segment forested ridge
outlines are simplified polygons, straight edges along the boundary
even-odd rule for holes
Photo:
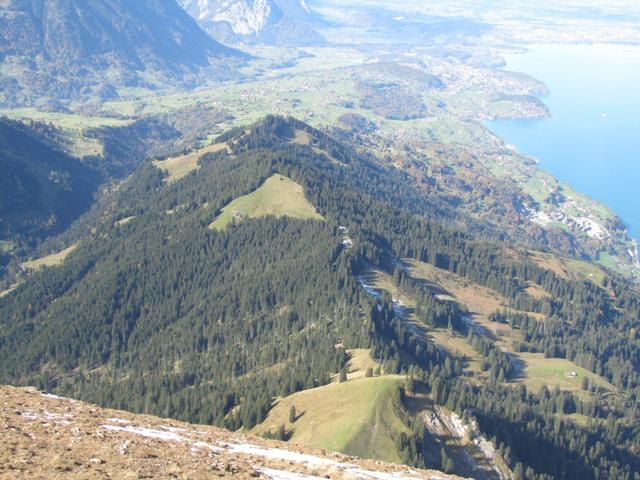
[[[104,207],[77,248],[60,267],[37,272],[19,289],[0,300],[0,382],[27,384],[112,407],[237,428],[250,428],[263,419],[275,397],[326,383],[345,366],[347,348],[371,348],[386,373],[407,373],[438,402],[479,423],[482,431],[493,439],[518,478],[638,478],[640,437],[636,407],[640,390],[640,345],[636,331],[640,307],[637,296],[623,280],[611,277],[604,286],[563,279],[527,258],[506,256],[502,245],[474,239],[429,220],[448,214],[437,210],[398,171],[356,154],[348,147],[296,120],[270,116],[250,128],[231,131],[218,139],[231,149],[202,156],[197,170],[176,183],[164,183],[164,173],[146,161]],[[469,333],[457,306],[439,299],[427,283],[411,277],[397,263],[402,258],[414,258],[500,292],[515,310],[545,314],[545,322],[528,315],[495,314],[493,321],[510,323],[524,334],[520,349],[568,359],[608,379],[619,389],[620,395],[581,397],[557,390],[527,391],[525,386],[508,383],[516,371],[508,356],[489,339]],[[396,314],[390,297],[371,298],[358,283],[357,276],[371,265],[392,272],[397,282],[417,299],[419,320],[430,326],[446,326],[469,336],[470,343],[481,355],[490,380],[479,386],[465,378],[461,359],[414,335]],[[240,222],[221,232],[206,228],[233,199],[254,191],[276,172],[298,183],[324,220],[265,217]],[[416,427],[413,438],[403,439],[407,462],[424,466],[423,431]],[[536,299],[525,292],[530,282],[542,287],[550,296]],[[564,417],[579,412],[593,419],[582,428]],[[292,142],[298,129],[313,137],[313,146]],[[339,226],[346,227],[353,246],[345,247]]]
[[[2,172],[0,179],[0,238],[15,241],[20,237],[28,242],[33,242],[46,236],[64,231],[76,218],[90,208],[93,201],[93,196],[103,178],[100,174],[87,165],[68,155],[54,142],[50,140],[46,125],[40,124],[28,125],[0,116],[0,168]]]

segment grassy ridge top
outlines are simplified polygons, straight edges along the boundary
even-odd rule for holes
[[[213,229],[223,230],[231,223],[248,218],[256,218],[270,215],[278,217],[286,216],[301,219],[315,219],[319,220],[324,219],[308,201],[305,197],[302,186],[288,178],[275,173],[261,187],[249,194],[238,198],[222,209],[221,213],[208,228]]]
[[[396,401],[396,392],[405,378],[400,376],[383,376],[352,380],[342,383],[336,383],[313,389],[300,392],[279,400],[269,414],[266,420],[254,429],[254,433],[262,434],[269,430],[274,431],[281,425],[285,425],[292,442],[318,448],[341,452],[365,458],[374,458],[391,462],[401,462],[394,440],[402,432],[410,432],[399,417],[400,407]],[[289,422],[290,407],[294,405],[299,416],[293,424]]]

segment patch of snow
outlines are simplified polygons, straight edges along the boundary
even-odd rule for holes
[[[300,0],[300,4],[303,9],[309,14],[311,15],[311,11],[307,3],[306,4],[306,0]]]
[[[267,0],[198,0],[196,1],[182,0],[183,7],[186,7],[191,14],[197,16],[200,21],[224,22],[228,23],[234,32],[243,35],[247,35],[258,34],[267,24],[271,16],[272,10],[271,3]]]
[[[276,448],[265,448],[250,444],[243,443],[237,444],[225,443],[221,443],[222,446],[234,453],[239,454],[252,455],[275,460],[280,460],[319,466],[338,466],[339,464],[332,460],[319,457]]]
[[[35,412],[28,410],[24,412],[23,411],[21,415],[29,420],[36,420],[40,418]]]
[[[325,480],[325,478],[294,473],[286,471],[278,470],[267,468],[260,468],[255,470],[259,472],[259,473],[273,480]]]
[[[67,398],[63,397],[48,393],[42,393],[42,397],[43,396],[47,398],[58,400],[68,400]]]
[[[110,422],[114,423],[123,424],[128,424],[131,422],[129,421],[124,419],[116,418],[108,418],[107,420]]]
[[[62,414],[55,413],[49,412],[45,410],[45,414],[46,418],[50,419],[65,418],[73,418],[73,415],[68,413]]]
[[[367,294],[368,294],[376,298],[380,298],[380,293],[372,286],[366,283],[366,281],[363,276],[359,276],[358,275],[357,280],[363,288]]]
[[[483,436],[480,436],[476,438],[475,437],[474,442],[482,452],[485,457],[489,460],[493,460],[496,455],[496,451],[494,445]]]
[[[186,430],[182,428],[171,427],[167,426],[160,426],[161,429],[174,433],[185,432]]]
[[[387,473],[363,469],[351,464],[343,463],[333,460],[312,455],[299,453],[275,448],[267,448],[245,443],[236,444],[224,443],[219,443],[233,453],[256,456],[271,459],[291,462],[303,464],[314,467],[332,467],[342,471],[347,474],[363,479],[388,480],[420,480],[419,476],[409,476],[399,473]],[[300,475],[285,472],[291,476],[285,477],[271,477],[279,479],[314,478],[308,476],[296,477],[291,475]]]
[[[209,450],[213,452],[219,452],[223,451],[223,449],[219,447],[214,446],[205,442],[198,441],[193,443],[193,448],[198,449],[205,449]]]
[[[640,269],[640,257],[638,249],[638,244],[636,240],[634,240],[636,239],[632,240],[632,248],[629,249],[629,254],[631,258],[632,263],[635,267]]]
[[[407,476],[403,473],[391,472],[393,473],[379,472],[361,469],[351,469],[347,472],[360,478],[382,480],[420,480],[421,477],[417,476]]]
[[[542,211],[533,211],[530,217],[529,217],[532,222],[544,227],[548,226],[552,221],[552,220],[546,212]]]
[[[151,438],[168,441],[184,442],[186,439],[172,432],[145,428],[139,428],[128,426],[124,426],[102,425],[102,428],[113,431],[119,431],[142,436],[147,438]]]

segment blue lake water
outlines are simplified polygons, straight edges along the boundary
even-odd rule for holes
[[[634,238],[640,239],[640,47],[620,45],[547,45],[532,47],[527,53],[508,55],[506,69],[526,73],[544,82],[549,88],[550,94],[541,98],[551,111],[551,118],[539,120],[499,120],[487,122],[488,128],[524,153],[541,160],[541,167],[585,194],[606,204],[623,218]]]

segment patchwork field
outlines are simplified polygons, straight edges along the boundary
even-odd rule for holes
[[[238,198],[222,209],[221,213],[208,228],[212,229],[223,230],[231,223],[249,218],[256,218],[271,215],[278,217],[286,216],[301,219],[313,219],[322,220],[323,218],[307,200],[302,187],[290,179],[281,175],[277,174],[270,177],[260,188],[249,194]]]
[[[368,378],[360,378],[300,392],[278,400],[265,421],[254,429],[251,433],[264,434],[267,430],[275,431],[283,424],[289,435],[289,441],[313,447],[336,451],[365,458],[374,458],[397,463],[400,459],[395,444],[395,439],[402,432],[409,432],[399,416],[401,407],[396,402],[396,391],[402,384],[405,378],[398,376],[383,376]],[[294,423],[289,423],[289,414],[291,406],[295,406],[298,417]]]

